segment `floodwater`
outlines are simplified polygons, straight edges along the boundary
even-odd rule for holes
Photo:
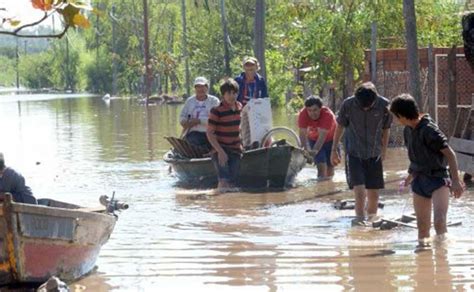
[[[99,195],[116,193],[117,198],[130,204],[130,208],[120,214],[114,233],[102,250],[94,273],[70,285],[73,291],[183,291],[190,289],[212,291],[340,291],[345,290],[368,291],[465,291],[474,289],[474,239],[472,233],[474,204],[472,187],[462,199],[452,200],[448,216],[449,221],[462,221],[462,225],[449,228],[450,240],[446,245],[437,245],[431,250],[416,252],[416,229],[402,228],[385,231],[350,226],[353,210],[336,211],[331,204],[337,199],[352,199],[352,194],[347,189],[342,168],[338,168],[333,182],[316,182],[315,167],[307,167],[297,177],[297,187],[285,192],[258,194],[241,193],[212,196],[201,195],[202,191],[180,189],[161,156],[170,148],[161,137],[181,133],[177,123],[180,105],[141,107],[131,100],[117,99],[106,103],[95,96],[0,96],[1,151],[5,153],[7,164],[22,172],[37,197],[47,197],[88,206],[97,206]],[[386,207],[380,212],[389,218],[412,212],[410,194],[396,192],[407,165],[406,152],[402,149],[391,149],[385,165],[387,185],[380,198]],[[295,129],[295,117],[284,110],[274,111],[274,125],[284,125]]]

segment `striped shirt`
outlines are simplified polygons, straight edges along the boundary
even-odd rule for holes
[[[213,131],[216,136],[217,140],[221,147],[229,149],[229,150],[241,152],[242,150],[242,145],[240,137],[240,128],[242,104],[236,100],[235,109],[234,111],[226,102],[222,101],[217,107],[212,108],[209,115],[208,126]]]

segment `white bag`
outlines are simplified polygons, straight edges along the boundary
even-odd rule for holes
[[[270,98],[260,98],[258,99],[250,99],[244,109],[248,111],[248,117],[250,132],[250,144],[256,142],[260,143],[265,134],[272,128],[272,115]]]

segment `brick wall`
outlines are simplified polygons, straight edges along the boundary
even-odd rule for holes
[[[437,121],[440,127],[444,132],[448,132],[448,116],[447,105],[448,93],[447,58],[450,48],[433,48],[433,57],[435,68],[435,88],[430,92],[434,92],[433,96],[428,96],[430,91],[428,81],[428,48],[419,48],[420,74],[420,78],[422,90],[422,109],[427,112],[429,103],[437,101],[436,106],[436,113]],[[406,49],[382,49],[377,51],[377,69],[376,84],[380,94],[390,99],[401,93],[409,92],[409,76],[407,66],[407,54]],[[467,62],[464,57],[464,52],[462,47],[458,47],[456,62],[457,72],[456,90],[457,88],[458,107],[470,107],[472,97],[474,94],[474,75]],[[364,80],[371,80],[371,62],[370,51],[365,51],[365,65]],[[398,145],[401,141],[400,133],[401,131],[400,127],[395,126],[393,130],[392,144]]]

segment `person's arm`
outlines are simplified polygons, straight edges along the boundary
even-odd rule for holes
[[[382,142],[381,157],[382,161],[384,161],[386,156],[386,152],[388,145],[390,134],[390,128],[385,128],[387,129],[383,129],[382,136]]]
[[[189,127],[188,123],[191,117],[191,110],[190,112],[191,101],[189,97],[186,101],[180,114],[180,123],[183,128],[184,129],[190,128]]]
[[[192,112],[191,108],[194,106],[192,100],[188,99],[185,103],[180,115],[180,123],[184,130],[189,129],[199,124],[200,120],[196,118],[192,118]]]
[[[266,80],[262,77],[262,82],[261,97],[264,98],[269,97],[268,92],[267,84]]]
[[[331,151],[331,162],[334,166],[339,164],[341,161],[341,157],[338,151],[337,152],[337,148],[340,142],[342,136],[344,132],[344,127],[337,123],[334,135],[332,148]]]
[[[451,191],[453,194],[455,198],[457,198],[461,197],[461,196],[464,191],[464,185],[462,181],[460,179],[458,171],[458,166],[455,154],[451,147],[449,146],[440,150],[442,153],[446,158],[448,164],[452,182]]]
[[[299,128],[299,137],[301,142],[302,148],[309,151],[310,149],[307,137],[307,128]]]
[[[218,161],[219,165],[224,166],[226,165],[228,159],[227,155],[224,150],[219,143],[217,139],[217,137],[215,133],[216,127],[218,123],[218,118],[214,111],[215,110],[211,110],[209,117],[208,126],[207,125],[206,135],[210,144],[216,151],[218,155]]]
[[[319,134],[318,139],[315,144],[311,150],[312,151],[316,154],[314,155],[318,154],[322,147],[326,138],[328,131],[327,129],[322,128],[318,128],[318,132]]]

